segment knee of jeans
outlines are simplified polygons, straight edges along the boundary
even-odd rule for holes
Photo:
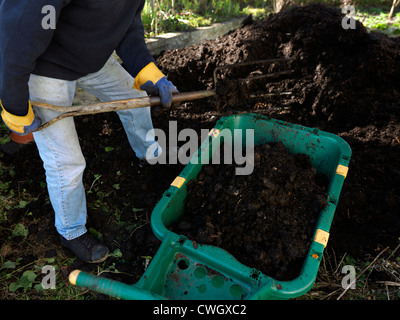
[[[82,173],[85,170],[86,166],[86,161],[83,155],[84,154],[75,154],[72,160],[66,163],[65,164],[67,168],[73,172],[76,172],[76,175],[78,175]]]
[[[83,173],[86,167],[86,162],[84,158],[79,156],[77,156],[71,161],[61,161],[57,163],[58,170],[64,171],[63,172],[63,177],[66,178],[72,182],[78,179]]]
[[[65,182],[62,184],[69,185],[74,184],[80,181],[83,175],[83,173],[86,167],[86,160],[81,152],[76,152],[72,153],[54,154],[52,156],[46,155],[42,157],[47,178],[54,182],[58,180]]]
[[[81,154],[76,156],[76,161],[73,161],[75,162],[71,164],[71,166],[76,167],[79,171],[83,171],[86,167],[86,161],[83,155]]]
[[[82,182],[83,173],[86,166],[86,163],[84,159],[76,159],[78,160],[72,163],[67,163],[63,165],[63,169],[62,180],[63,180],[65,185],[67,185],[72,186],[81,184]]]

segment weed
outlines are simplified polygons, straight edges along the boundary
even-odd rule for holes
[[[248,14],[249,6],[244,11],[241,7],[242,2],[238,1],[224,0],[218,0],[204,1],[198,0],[194,1],[178,0],[173,5],[168,1],[146,1],[144,9],[142,13],[142,19],[147,36],[155,36],[167,32],[182,31],[210,25],[213,23],[227,20],[236,17],[243,16]],[[258,8],[264,8],[266,1],[260,1],[256,4]]]
[[[400,247],[400,243],[393,251],[388,247],[383,249],[374,257],[368,257],[364,260],[357,259],[345,253],[338,263],[336,257],[333,251],[325,251],[323,257],[319,270],[316,282],[311,290],[298,300],[313,300],[311,299],[323,300],[400,300],[400,260],[397,252]],[[349,266],[355,269],[354,282],[355,286],[343,286],[343,280],[345,276],[344,269],[345,266]]]
[[[356,15],[356,19],[363,23],[364,26],[371,31],[379,31],[385,33],[390,36],[392,36],[400,34],[400,13],[395,14],[392,19],[388,19],[389,12],[385,12],[379,8],[370,8],[367,10],[359,10]]]

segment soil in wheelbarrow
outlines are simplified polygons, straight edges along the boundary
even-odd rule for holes
[[[235,175],[236,164],[212,164],[204,165],[196,180],[192,180],[188,186],[188,194],[185,201],[185,212],[179,222],[172,227],[173,231],[184,235],[198,243],[217,246],[231,253],[237,260],[251,268],[255,268],[265,274],[280,280],[291,280],[298,276],[310,245],[319,213],[327,205],[327,178],[319,173],[311,165],[308,156],[301,154],[292,154],[280,143],[256,146],[254,152],[254,171],[249,175]]]

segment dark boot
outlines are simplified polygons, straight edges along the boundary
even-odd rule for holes
[[[72,250],[79,259],[85,262],[92,263],[99,263],[104,261],[108,257],[109,249],[98,240],[94,238],[87,232],[77,238],[70,240],[66,240],[64,237],[60,236],[60,239],[63,245]]]

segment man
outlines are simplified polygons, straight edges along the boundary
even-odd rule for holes
[[[3,120],[10,130],[22,135],[32,132],[45,168],[49,196],[55,212],[55,225],[62,243],[76,254],[81,260],[96,264],[107,258],[108,250],[102,243],[90,236],[85,227],[87,210],[84,186],[82,180],[85,164],[72,117],[63,119],[43,130],[35,131],[41,123],[55,117],[54,112],[42,109],[32,110],[31,100],[62,106],[72,106],[76,85],[97,96],[102,102],[129,99],[153,93],[159,94],[164,107],[170,107],[172,100],[172,94],[177,92],[176,88],[157,67],[145,44],[141,13],[145,0],[0,0],[0,98]],[[152,159],[145,155],[147,148],[157,141],[146,141],[146,134],[153,128],[150,107],[117,112],[121,120],[131,146],[137,157],[143,160]],[[55,28],[48,28],[43,22],[50,7],[54,13]],[[111,57],[114,49],[123,61],[127,71]],[[152,157],[161,156],[162,149],[159,145]]]

